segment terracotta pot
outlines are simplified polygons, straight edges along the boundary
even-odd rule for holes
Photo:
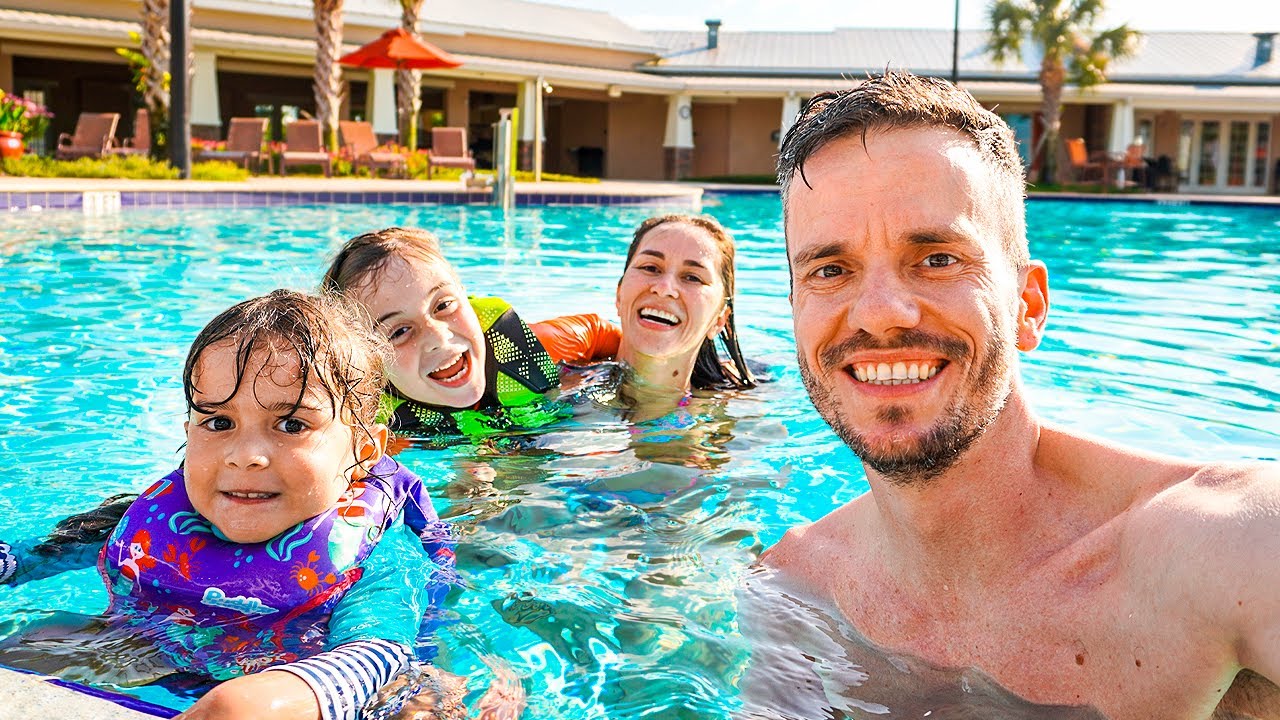
[[[23,153],[24,149],[23,135],[13,131],[0,131],[0,157],[7,159],[20,157]]]

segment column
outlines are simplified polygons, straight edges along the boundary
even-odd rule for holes
[[[692,166],[693,152],[692,97],[688,94],[669,95],[666,129],[664,140],[664,177],[669,180],[676,180],[688,177]]]
[[[800,97],[794,93],[790,93],[783,98],[778,145],[780,149],[789,129],[793,126],[798,115],[801,105]]]
[[[1108,150],[1113,153],[1124,153],[1134,138],[1135,126],[1135,113],[1132,99],[1124,99],[1113,105]]]
[[[541,84],[540,79],[529,79],[521,82],[517,97],[518,119],[519,123],[517,139],[517,169],[528,171],[533,169],[534,161],[534,148],[538,130],[537,125],[537,110],[540,99],[540,92]]]
[[[376,68],[371,71],[366,98],[366,114],[378,139],[398,137],[398,126],[395,93],[395,70],[390,68]]]
[[[193,54],[193,74],[191,86],[191,109],[190,122],[193,137],[208,140],[222,140],[222,134],[216,54],[206,50],[196,50]]]

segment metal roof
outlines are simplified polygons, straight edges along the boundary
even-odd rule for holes
[[[662,48],[654,44],[649,33],[634,29],[617,18],[605,12],[520,0],[431,0],[423,5],[419,27],[421,32],[449,35],[473,34],[659,54]],[[313,11],[313,0],[194,0],[198,7],[230,10],[251,14],[304,18],[310,18]],[[347,24],[387,28],[398,24],[401,12],[398,0],[345,0],[344,17]]]
[[[662,75],[847,77],[854,78],[891,67],[906,68],[921,74],[947,75],[951,72],[952,32],[948,30],[842,28],[827,32],[720,32],[716,50],[706,50],[706,32],[652,32],[654,42],[669,49],[660,58],[643,66],[644,71]],[[1257,67],[1253,65],[1258,38],[1248,33],[1151,32],[1142,37],[1135,57],[1114,63],[1108,76],[1117,82],[1280,84],[1280,48],[1276,49],[1270,62]],[[997,65],[986,53],[987,31],[961,30],[958,68],[961,79],[1036,80],[1040,55],[1028,42],[1022,58]]]

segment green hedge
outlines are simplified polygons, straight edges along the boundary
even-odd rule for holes
[[[32,155],[24,155],[18,158],[5,159],[0,163],[0,167],[6,175],[29,177],[80,178],[171,179],[178,178],[178,171],[166,162],[158,161],[142,156],[108,156],[101,158],[82,158],[70,161],[60,160]],[[229,162],[201,162],[193,164],[192,180],[234,181],[246,179],[249,174],[239,166]]]

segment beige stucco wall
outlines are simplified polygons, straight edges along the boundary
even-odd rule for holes
[[[690,172],[692,177],[711,177],[728,175],[730,171],[729,157],[732,142],[731,121],[731,105],[724,103],[701,103],[695,101],[692,106],[692,121],[694,146],[692,164]]]
[[[1154,119],[1153,140],[1153,147],[1147,154],[1157,158],[1163,155],[1168,155],[1176,164],[1181,119],[1181,115],[1174,111],[1163,111],[1156,114]]]
[[[608,125],[605,164],[606,177],[613,179],[663,179],[663,138],[665,129],[667,100],[663,96],[636,95],[626,94],[608,105]]]
[[[605,102],[573,99],[558,99],[557,127],[547,126],[546,133],[547,142],[544,151],[544,167],[551,171],[578,173],[577,158],[573,149],[584,147],[605,149],[607,145],[608,106]]]
[[[729,173],[733,175],[768,174],[774,172],[776,165],[777,144],[772,138],[773,132],[779,129],[781,122],[782,99],[755,98],[739,100],[732,108],[730,114],[730,135],[732,144],[729,156]]]

